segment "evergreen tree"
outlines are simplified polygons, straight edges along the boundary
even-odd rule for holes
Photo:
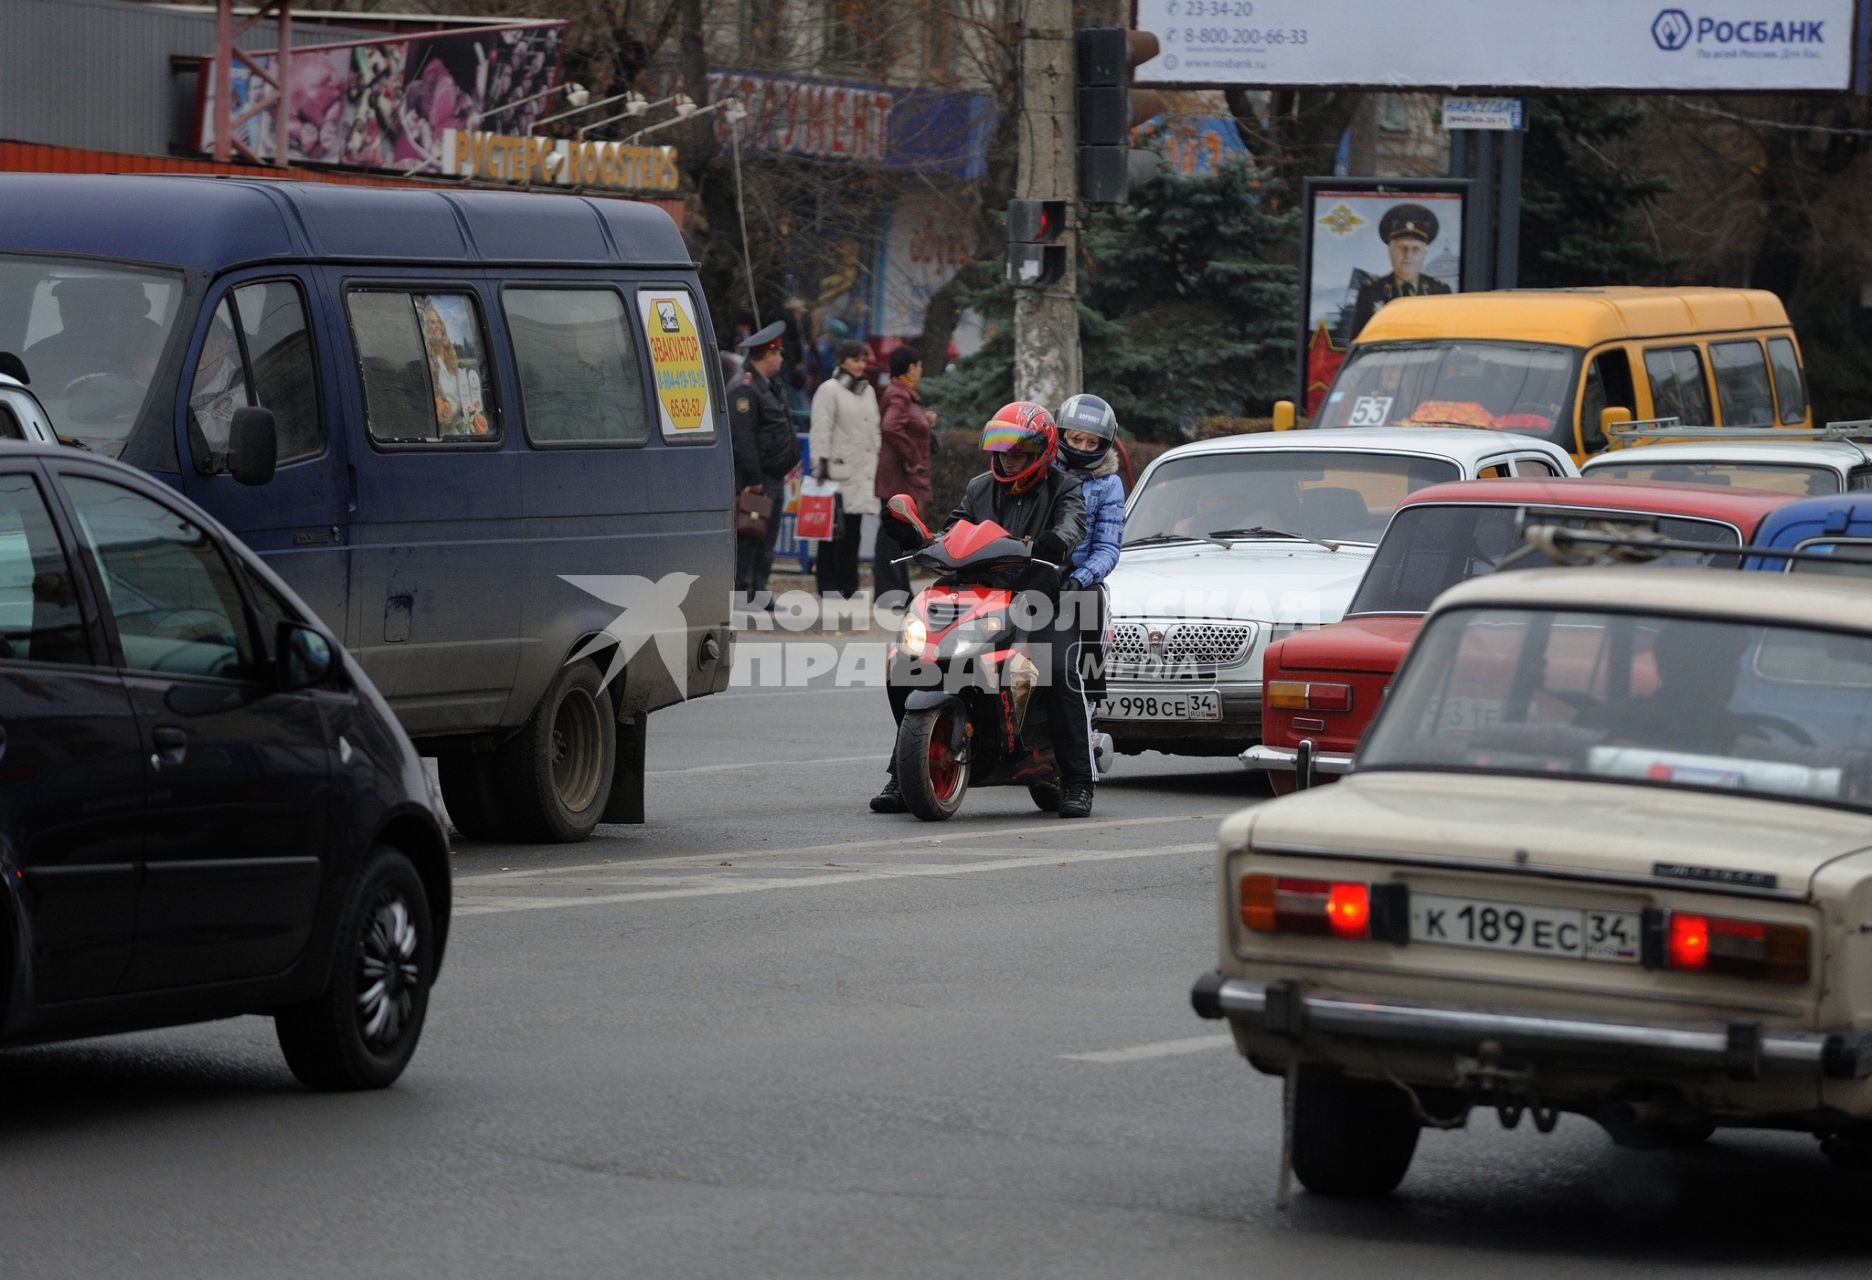
[[[1632,100],[1581,95],[1530,98],[1524,147],[1519,283],[1523,287],[1672,283],[1683,258],[1661,253],[1641,221],[1644,209],[1672,187],[1662,175],[1637,173],[1609,157],[1616,144],[1634,134],[1646,120],[1646,107]]]
[[[1261,207],[1258,174],[1236,162],[1212,174],[1161,180],[1136,190],[1130,203],[1096,211],[1086,220],[1080,235],[1079,305],[1085,388],[1111,401],[1123,426],[1141,439],[1176,439],[1199,418],[1215,415],[1264,415],[1274,399],[1291,394],[1295,365],[1298,214],[1270,214]],[[982,420],[1014,395],[1011,296],[1004,284],[981,289],[972,300],[996,331],[985,347],[927,386],[929,396],[950,424]]]

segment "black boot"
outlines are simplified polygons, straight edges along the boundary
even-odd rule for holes
[[[1090,816],[1093,804],[1093,786],[1086,784],[1064,784],[1062,788],[1058,813],[1061,818],[1082,818]]]
[[[884,788],[869,801],[870,810],[875,813],[886,814],[900,814],[908,811],[905,801],[896,778],[893,776],[888,778]]]

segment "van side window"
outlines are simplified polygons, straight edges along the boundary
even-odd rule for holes
[[[1781,423],[1797,425],[1805,421],[1807,413],[1807,403],[1802,372],[1793,342],[1786,338],[1769,338],[1768,351],[1773,370],[1779,414]]]
[[[225,296],[213,312],[189,392],[190,438],[198,470],[208,474],[220,468],[219,456],[226,453],[233,410],[257,404],[273,412],[277,429],[279,465],[321,455],[326,442],[304,303],[297,284],[281,280],[241,285]]]
[[[1753,340],[1711,343],[1709,350],[1724,424],[1734,426],[1773,426],[1775,417],[1767,369],[1760,344]]]
[[[1713,422],[1700,354],[1695,347],[1648,349],[1644,357],[1651,384],[1654,412],[1657,417],[1675,417],[1685,425],[1708,426]]]
[[[24,440],[28,438],[24,428],[9,406],[0,402],[0,437],[13,440]]]
[[[347,305],[365,393],[367,430],[375,443],[495,442],[501,437],[491,402],[491,384],[478,309],[473,297],[467,293],[356,289],[347,293]]]
[[[1623,407],[1635,417],[1637,412],[1634,387],[1629,357],[1623,349],[1612,349],[1595,356],[1588,366],[1581,404],[1581,426],[1582,442],[1586,452],[1602,451],[1606,443],[1600,424],[1601,411],[1608,407]]]
[[[518,367],[526,435],[532,443],[546,445],[644,443],[649,433],[648,403],[622,298],[608,289],[510,287],[502,291],[502,303]]]

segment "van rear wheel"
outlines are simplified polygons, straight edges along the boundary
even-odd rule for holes
[[[544,842],[574,842],[587,838],[601,818],[611,787],[616,759],[616,718],[596,667],[583,662],[562,667],[522,731],[499,748],[494,769],[500,785],[500,804],[505,825],[513,838]]]

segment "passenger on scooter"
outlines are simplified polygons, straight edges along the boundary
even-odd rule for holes
[[[1071,552],[1062,581],[1062,609],[1078,622],[1082,658],[1079,668],[1087,707],[1087,726],[1090,733],[1090,704],[1104,695],[1103,602],[1100,585],[1118,563],[1125,525],[1125,493],[1114,442],[1117,425],[1114,411],[1101,397],[1080,393],[1063,402],[1055,419],[1061,433],[1060,458],[1069,473],[1079,478],[1086,509],[1086,538]]]
[[[969,481],[961,501],[942,525],[943,532],[964,519],[977,524],[992,521],[1013,536],[1032,542],[1034,558],[1063,566],[1085,535],[1085,507],[1078,480],[1056,465],[1060,435],[1050,412],[1041,404],[1015,401],[999,410],[983,428],[981,448],[990,455],[990,469]],[[1037,578],[1032,589],[1043,590],[1049,598],[1050,677],[1045,694],[1050,726],[1084,724],[1084,697],[1071,660],[1077,636],[1058,614],[1058,577],[1043,582]],[[1054,753],[1060,772],[1060,817],[1085,817],[1091,812],[1093,774],[1089,734],[1079,732],[1055,733]],[[894,758],[884,788],[869,803],[873,813],[900,813],[908,811],[896,778]],[[901,723],[908,690],[887,686],[894,721]],[[905,535],[912,546],[919,540]]]

